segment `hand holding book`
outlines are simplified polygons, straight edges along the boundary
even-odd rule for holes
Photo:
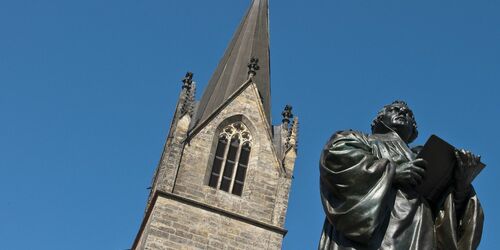
[[[464,211],[466,205],[466,201],[471,194],[472,188],[471,184],[473,180],[485,166],[480,161],[480,156],[476,156],[469,151],[456,149],[454,150],[456,161],[456,165],[454,169],[454,200],[456,207],[457,214],[462,214]]]
[[[468,188],[472,182],[472,181],[483,168],[480,164],[480,156],[476,156],[469,151],[463,150],[455,150],[455,155],[457,160],[457,164],[455,168],[454,174],[455,184],[455,188],[458,192]]]
[[[480,162],[480,158],[465,150],[458,150],[454,147],[435,135],[432,135],[418,154],[417,158],[421,158],[427,161],[426,175],[422,183],[415,189],[429,200],[436,204],[442,198],[444,193],[451,186],[454,190],[455,194],[455,198],[459,201],[467,197],[471,189],[471,183],[473,180],[486,165]]]

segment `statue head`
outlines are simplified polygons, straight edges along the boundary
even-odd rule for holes
[[[392,103],[383,107],[378,113],[376,118],[372,122],[371,126],[373,134],[380,133],[386,133],[392,130],[398,134],[406,143],[410,143],[417,138],[418,134],[417,125],[412,111],[404,101],[397,100]]]

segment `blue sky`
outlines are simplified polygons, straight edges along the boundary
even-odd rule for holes
[[[130,247],[141,221],[152,175],[160,156],[184,74],[189,70],[193,71],[199,87],[198,99],[249,3],[249,0],[117,1],[54,1],[2,0],[0,4],[0,125],[0,239],[3,249],[125,249]],[[453,0],[431,1],[292,0],[280,1],[270,0],[272,91],[272,113],[274,124],[280,123],[282,106],[290,102],[300,120],[299,155],[297,160],[286,225],[289,232],[284,241],[284,249],[316,249],[324,217],[318,193],[318,161],[320,150],[332,132],[350,128],[368,132],[370,122],[380,107],[397,99],[406,100],[415,112],[421,135],[414,144],[422,144],[432,134],[436,134],[458,147],[469,149],[481,155],[487,167],[473,183],[487,216],[480,249],[495,249],[500,243],[500,224],[498,187],[500,155],[496,151],[500,118],[500,14],[500,2],[491,0],[477,1]]]

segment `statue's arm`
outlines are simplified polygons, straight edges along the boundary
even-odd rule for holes
[[[336,231],[352,241],[361,242],[369,240],[373,233],[390,213],[390,204],[395,195],[392,183],[395,170],[394,164],[386,159],[379,159],[373,155],[366,136],[358,132],[346,131],[335,134],[325,146],[320,161],[320,188],[323,207],[328,220]]]

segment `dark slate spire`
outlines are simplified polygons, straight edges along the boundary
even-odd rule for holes
[[[197,126],[205,121],[209,117],[235,93],[240,87],[246,83],[250,75],[259,90],[265,113],[270,123],[270,75],[269,42],[268,5],[268,0],[253,0],[251,5],[224,54],[206,88],[198,107],[194,125]],[[252,64],[251,59],[258,59],[258,67]]]

